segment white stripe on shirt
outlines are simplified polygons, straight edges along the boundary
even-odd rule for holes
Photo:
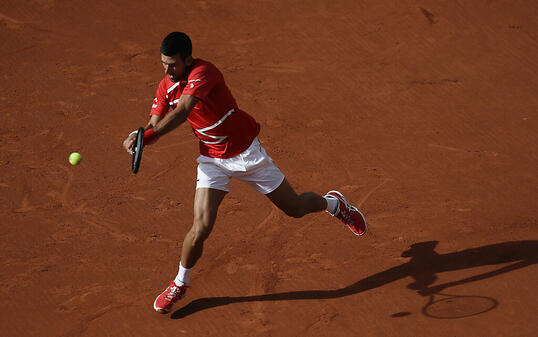
[[[197,132],[204,136],[214,139],[216,139],[216,141],[212,142],[201,140],[203,143],[208,144],[217,144],[221,142],[228,137],[226,136],[219,136],[209,135],[204,132],[214,128],[221,124],[228,117],[236,110],[232,109],[231,109],[218,121],[214,124],[208,127],[200,129],[196,129]]]
[[[176,88],[179,84],[179,82],[177,82],[167,90],[167,93],[169,93]]]

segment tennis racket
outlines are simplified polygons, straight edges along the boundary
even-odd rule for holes
[[[140,127],[138,130],[136,140],[134,146],[133,144],[132,166],[132,171],[135,175],[138,172],[140,165],[142,157],[142,153],[144,144],[144,128]]]
[[[494,298],[483,296],[468,296],[452,295],[438,292],[429,295],[429,302],[422,308],[422,313],[426,316],[439,319],[454,319],[475,316],[492,310],[498,306],[498,301]]]

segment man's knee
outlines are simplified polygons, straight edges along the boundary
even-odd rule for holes
[[[199,223],[195,223],[188,234],[190,238],[189,242],[190,241],[193,246],[204,242],[208,237],[210,233],[210,229],[206,226]]]
[[[190,232],[194,244],[205,241],[209,235],[213,226],[214,218],[208,215],[207,212],[195,212],[194,221],[193,225]]]
[[[209,224],[205,223],[201,224],[202,223],[198,223],[195,227],[194,229],[194,233],[197,238],[205,240],[209,235],[210,231],[210,228]]]

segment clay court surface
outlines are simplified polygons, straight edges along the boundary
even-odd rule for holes
[[[0,1],[0,217],[0,336],[532,336],[537,334],[538,294],[538,113],[538,4],[534,1],[161,1],[17,1]],[[259,138],[298,192],[340,190],[366,214],[370,231],[360,239],[323,212],[298,219],[288,218],[247,185],[236,181],[221,207],[216,226],[193,273],[190,293],[167,316],[154,313],[152,302],[176,274],[182,238],[191,225],[198,144],[187,124],[146,149],[139,174],[130,173],[130,157],[120,145],[129,132],[145,124],[157,85],[163,75],[158,49],[163,36],[175,30],[188,32],[194,42],[194,56],[211,61],[221,69],[240,107],[255,117],[263,127]],[[80,166],[71,166],[66,158],[76,150],[84,156]]]

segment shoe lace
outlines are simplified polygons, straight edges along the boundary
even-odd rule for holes
[[[181,294],[181,287],[175,286],[176,285],[169,287],[169,292],[165,295],[165,299],[169,301],[172,301],[177,295]]]
[[[352,217],[350,213],[350,209],[348,207],[344,207],[344,208],[343,212],[340,213],[342,217],[346,224],[350,225],[354,225],[354,222]]]

